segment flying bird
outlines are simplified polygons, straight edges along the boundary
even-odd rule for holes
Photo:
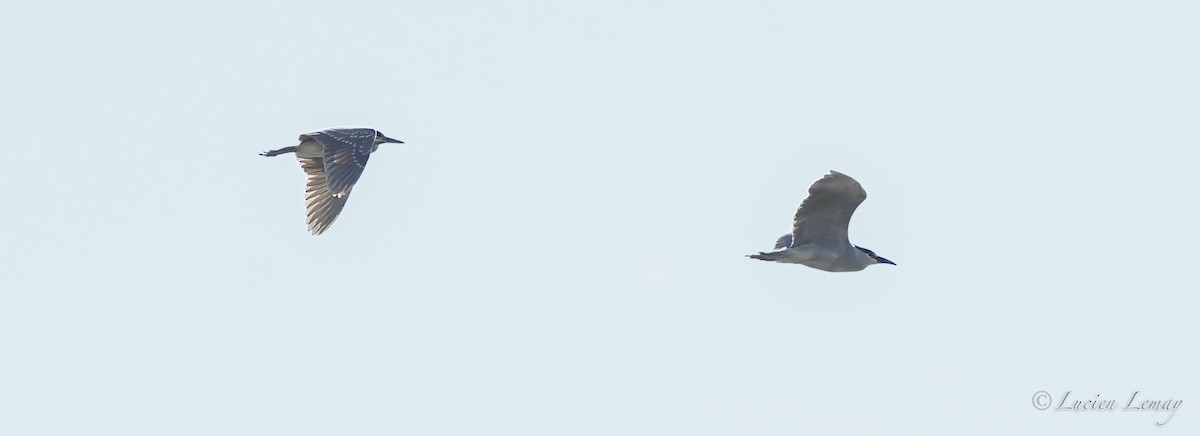
[[[371,153],[375,152],[381,143],[403,143],[371,128],[331,128],[298,136],[301,144],[259,153],[263,156],[274,156],[294,152],[307,178],[305,204],[308,230],[314,235],[319,235],[328,229],[340,214],[354,185],[360,177]]]
[[[853,178],[835,171],[829,173],[809,187],[809,195],[802,203],[795,215],[793,232],[780,237],[776,242],[774,252],[763,252],[746,256],[755,259],[785,263],[797,263],[825,271],[836,272],[860,271],[873,264],[896,264],[891,261],[877,255],[871,250],[850,244],[848,237],[848,225],[854,211],[866,198],[865,190]]]

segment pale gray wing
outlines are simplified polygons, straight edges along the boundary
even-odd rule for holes
[[[792,245],[794,235],[790,233],[783,235],[779,238],[777,240],[774,247],[775,250],[790,248]]]
[[[348,200],[349,191],[337,197],[328,188],[325,165],[322,158],[312,157],[298,157],[302,168],[307,175],[305,205],[308,230],[314,235],[319,235],[329,228],[339,215]]]
[[[367,128],[337,128],[306,134],[323,145],[324,155],[325,174],[329,190],[336,196],[343,196],[348,194],[361,175],[375,144],[376,130]]]
[[[828,175],[814,183],[809,189],[809,195],[799,208],[794,218],[793,245],[812,243],[832,246],[842,244],[849,244],[847,228],[852,215],[856,209],[866,199],[866,193],[858,182],[850,177],[832,170]]]

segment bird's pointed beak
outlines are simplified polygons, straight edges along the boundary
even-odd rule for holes
[[[896,265],[895,263],[885,258],[881,257],[876,257],[878,263],[883,263],[887,264]]]
[[[384,136],[383,135],[380,139],[382,143],[396,143],[403,144],[404,142],[399,140]]]

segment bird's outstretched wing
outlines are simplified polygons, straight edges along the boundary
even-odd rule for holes
[[[866,199],[866,193],[858,182],[850,177],[832,170],[828,175],[814,183],[809,189],[809,195],[798,209],[794,218],[793,245],[812,243],[831,246],[849,244],[847,231],[849,222],[854,211]]]
[[[305,204],[308,230],[314,235],[319,235],[329,228],[339,215],[348,200],[349,190],[339,196],[333,195],[328,186],[326,168],[322,158],[310,157],[312,158],[298,157],[302,168],[307,177]]]
[[[361,175],[374,146],[376,130],[367,128],[336,128],[305,134],[322,144],[324,151],[325,176],[327,180],[329,191],[336,196],[343,196],[348,194]]]

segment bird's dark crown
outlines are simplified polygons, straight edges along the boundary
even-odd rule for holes
[[[386,143],[403,143],[403,141],[388,137],[382,132],[378,130],[375,130],[376,135],[375,136],[375,144]]]

